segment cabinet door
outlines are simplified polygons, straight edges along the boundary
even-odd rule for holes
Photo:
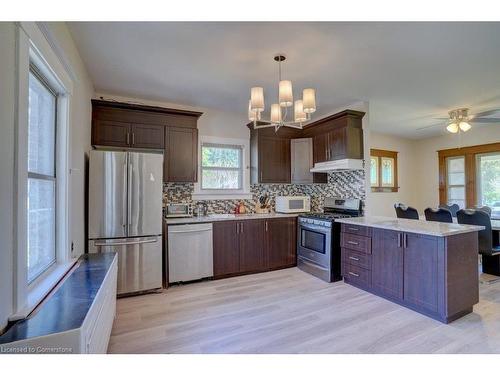
[[[264,230],[265,220],[251,219],[253,220],[243,220],[238,222],[239,228],[239,243],[240,249],[239,260],[240,272],[264,271],[266,264],[265,260],[264,237]]]
[[[409,233],[404,233],[405,238],[403,242],[404,246],[404,300],[410,303],[426,309],[432,312],[438,312],[438,299],[439,288],[438,279],[438,243],[437,238],[421,235]]]
[[[266,220],[265,230],[266,232],[266,249],[269,269],[274,269],[295,266],[297,261],[296,256],[297,250],[296,252],[297,242],[296,244],[297,227],[295,218],[278,218],[276,219],[270,219]]]
[[[239,267],[240,260],[239,255],[239,240],[237,230],[237,226],[238,222],[234,221],[226,221],[222,222],[213,222],[213,258],[214,276],[216,277],[238,273],[240,268]]]
[[[93,120],[92,133],[92,144],[95,145],[105,146],[122,147],[130,147],[130,124],[122,122],[101,120]]]
[[[298,183],[305,184],[313,182],[313,174],[309,171],[313,165],[312,138],[302,138],[298,139],[291,139],[291,168],[292,174],[291,179],[292,183]]]
[[[160,149],[160,150],[164,148],[164,126],[157,125],[135,124],[131,124],[131,143],[132,147],[141,148],[156,149]]]
[[[346,157],[346,127],[335,129],[328,133],[328,148],[327,146],[328,152],[328,160],[336,160],[341,159]]]
[[[189,128],[171,127],[167,127],[166,132],[165,150],[166,160],[164,163],[165,169],[164,173],[166,177],[165,182],[197,182],[197,153],[198,147],[197,142],[198,136],[197,129]]]
[[[315,163],[327,161],[327,133],[323,133],[313,136],[313,163]],[[328,173],[313,173],[313,183],[327,183]]]
[[[290,139],[284,138],[262,136],[259,141],[259,182],[264,183],[290,183],[291,179],[291,166],[290,161],[291,157],[290,152]]]
[[[398,299],[403,299],[403,257],[402,232],[374,228],[372,238],[372,286],[374,290],[382,295]]]

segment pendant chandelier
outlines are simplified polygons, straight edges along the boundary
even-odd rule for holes
[[[304,122],[311,119],[311,114],[316,111],[315,89],[307,88],[303,90],[302,100],[293,101],[293,97],[292,82],[288,80],[282,80],[281,73],[281,63],[287,59],[283,54],[274,55],[274,60],[278,62],[279,76],[279,86],[278,103],[271,104],[270,120],[267,121],[262,119],[262,114],[265,110],[264,99],[264,91],[262,87],[252,87],[248,110],[248,119],[254,123],[254,128],[275,127],[276,132],[283,126],[302,129]],[[293,119],[287,119],[293,115]],[[294,105],[293,114],[291,109]]]

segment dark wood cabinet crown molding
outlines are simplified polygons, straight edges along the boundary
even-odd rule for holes
[[[186,116],[200,117],[204,112],[201,112],[186,110],[175,109],[162,107],[145,105],[132,103],[128,103],[116,101],[103,100],[99,99],[92,99],[91,101],[93,106],[126,109],[138,111],[155,112],[159,113],[179,115]]]

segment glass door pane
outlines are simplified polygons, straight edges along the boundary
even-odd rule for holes
[[[465,157],[461,156],[456,157],[450,157],[446,158],[446,163],[447,179],[446,183],[447,187],[447,203],[451,205],[455,203],[459,205],[460,208],[465,208],[466,206],[465,178]]]
[[[477,195],[477,206],[489,206],[492,210],[492,217],[496,218],[500,218],[500,153],[489,153],[487,154],[480,154],[476,155],[476,173]]]

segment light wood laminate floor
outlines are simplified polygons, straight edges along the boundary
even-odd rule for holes
[[[474,307],[474,312],[448,325],[443,324],[341,282],[329,284],[295,268],[284,270],[172,287],[162,293],[119,299],[117,303],[117,313],[108,350],[111,353],[500,353],[500,284],[480,284],[480,303]]]

